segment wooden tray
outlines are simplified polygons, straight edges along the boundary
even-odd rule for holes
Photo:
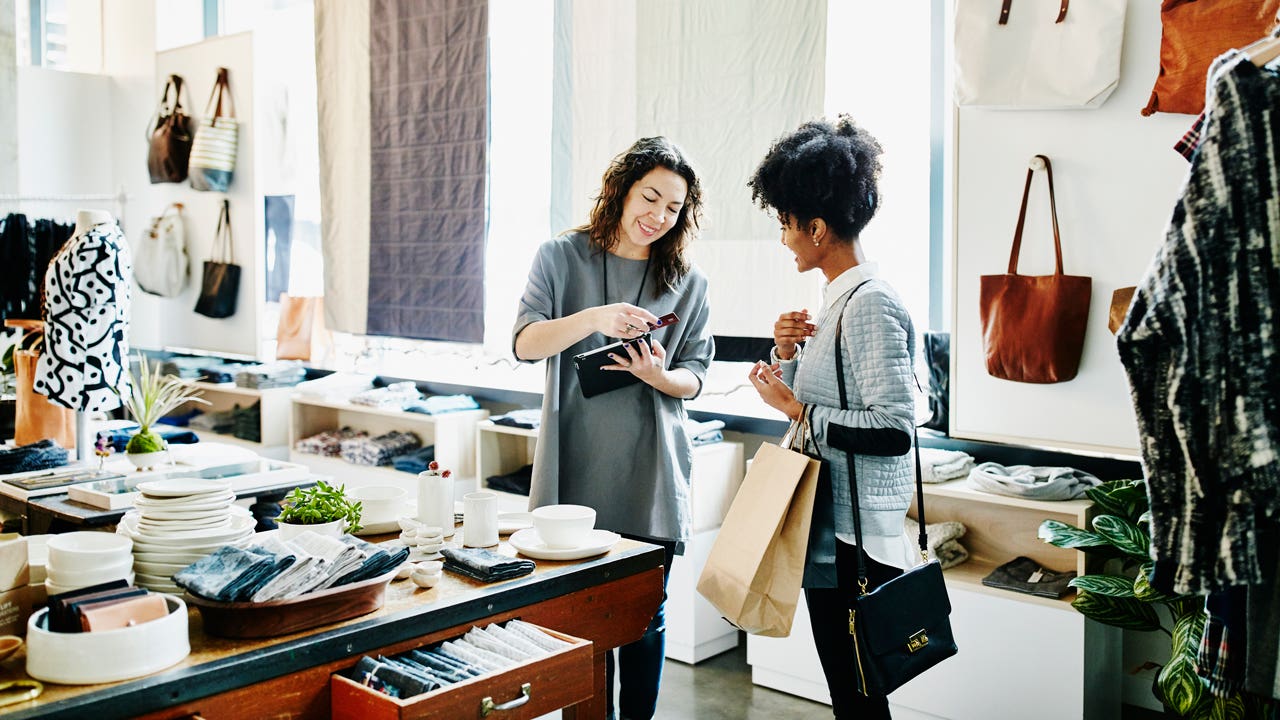
[[[184,597],[189,605],[198,609],[202,615],[204,631],[210,635],[231,638],[256,638],[280,636],[363,615],[383,607],[387,587],[398,571],[394,569],[383,575],[360,582],[310,593],[296,598],[258,603],[248,602],[222,602],[205,599],[187,592]]]

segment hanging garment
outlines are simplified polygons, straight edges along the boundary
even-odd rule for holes
[[[1151,504],[1153,586],[1182,593],[1205,593],[1233,585],[1261,583],[1273,570],[1260,561],[1260,532],[1280,517],[1280,437],[1274,401],[1280,394],[1280,355],[1275,350],[1280,331],[1273,309],[1280,306],[1280,255],[1273,239],[1280,237],[1280,216],[1273,210],[1280,186],[1272,169],[1280,163],[1280,122],[1271,110],[1280,103],[1280,78],[1236,53],[1233,62],[1217,64],[1203,137],[1169,224],[1167,236],[1139,286],[1116,343],[1132,389]]]
[[[31,272],[34,266],[34,248],[26,215],[10,213],[0,225],[0,307],[0,318],[26,318],[25,312],[36,295],[35,277]]]
[[[55,404],[81,411],[108,411],[120,406],[120,397],[117,393],[127,382],[127,341],[130,312],[130,285],[133,274],[129,246],[118,224],[112,222],[95,225],[71,240],[53,260],[45,277],[46,304],[44,310],[46,329],[45,348],[38,362],[34,388]]]

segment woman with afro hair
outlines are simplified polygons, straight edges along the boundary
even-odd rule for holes
[[[793,254],[797,272],[820,271],[827,281],[816,319],[805,308],[782,313],[775,323],[771,364],[756,362],[749,379],[765,402],[795,421],[809,421],[804,452],[827,459],[830,483],[819,485],[803,583],[815,644],[826,677],[836,718],[890,718],[887,697],[861,695],[852,681],[856,660],[848,623],[852,600],[858,592],[857,553],[861,552],[868,567],[868,592],[913,566],[919,553],[904,529],[904,517],[913,493],[913,474],[908,454],[913,430],[914,327],[902,300],[869,260],[859,237],[880,206],[879,182],[882,149],[875,138],[843,114],[835,120],[810,121],[774,142],[749,182],[755,202],[780,220],[782,245]],[[854,456],[864,548],[856,548],[850,485],[843,452],[828,445],[828,422],[856,429],[858,444]],[[845,404],[837,371],[837,352],[842,354]]]

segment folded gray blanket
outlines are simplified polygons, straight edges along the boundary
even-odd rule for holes
[[[921,464],[923,482],[930,483],[937,483],[966,477],[974,465],[974,457],[962,451],[951,451],[933,448],[920,448],[919,452]]]
[[[969,480],[977,489],[996,494],[1042,500],[1058,501],[1076,499],[1084,496],[1087,490],[1102,483],[1098,478],[1088,473],[1068,467],[1044,467],[1021,465],[1005,466],[992,462],[984,462],[974,467],[969,476]]]
[[[930,556],[938,560],[943,570],[966,562],[969,557],[969,551],[958,541],[967,531],[966,527],[958,521],[947,521],[938,523],[927,523],[926,533]],[[904,527],[908,535],[914,539],[918,537],[919,526],[916,521],[909,517],[904,519]]]

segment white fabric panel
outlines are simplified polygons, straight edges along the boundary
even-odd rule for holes
[[[325,321],[329,329],[363,335],[367,322],[370,221],[370,77],[369,54],[369,0],[315,0],[317,99],[319,125],[322,234],[325,275]]]

